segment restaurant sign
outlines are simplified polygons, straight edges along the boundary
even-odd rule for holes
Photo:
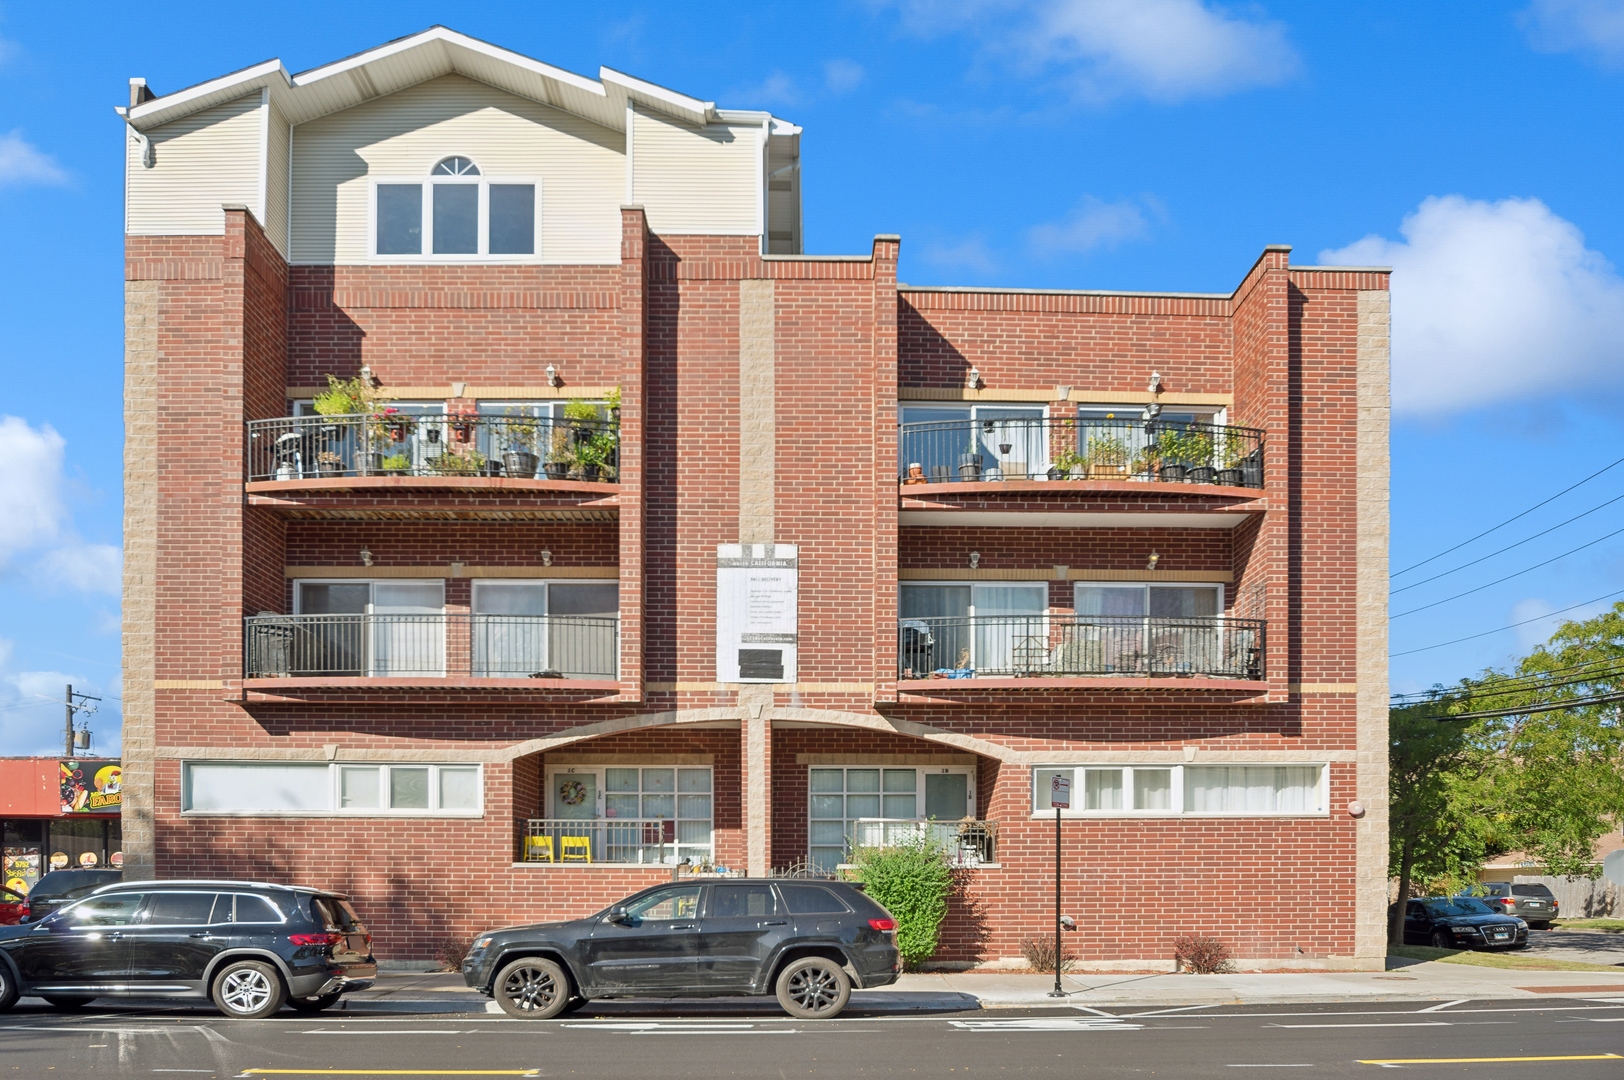
[[[117,761],[98,761],[82,762],[63,759],[60,763],[60,800],[62,813],[106,813],[121,811],[121,763]]]

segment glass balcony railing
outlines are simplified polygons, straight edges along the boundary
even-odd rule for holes
[[[1265,621],[1224,617],[1167,617],[1060,615],[1002,616],[990,615],[949,618],[919,618],[899,620],[899,678],[1156,677],[1200,676],[1252,680],[1264,679]]]
[[[618,670],[618,618],[614,616],[439,614],[261,614],[245,619],[245,678],[373,677],[462,678],[545,678],[614,680]]]
[[[618,475],[619,424],[615,419],[586,420],[525,416],[418,414],[403,413],[359,415],[286,417],[248,422],[248,480],[253,481],[392,476],[491,477],[615,482]]]
[[[903,485],[1004,480],[1105,480],[1206,484],[1263,488],[1263,432],[1257,429],[1190,422],[1061,418],[936,420],[898,425],[899,479]]]

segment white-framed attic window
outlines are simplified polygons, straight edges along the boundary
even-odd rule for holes
[[[489,177],[469,156],[451,155],[438,160],[426,177],[380,177],[370,180],[370,254],[380,261],[522,261],[534,259],[541,250],[540,220],[541,180],[531,177]]]

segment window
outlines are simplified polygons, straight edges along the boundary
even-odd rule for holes
[[[147,925],[171,925],[192,926],[209,925],[218,898],[212,893],[182,892],[159,892],[152,894],[145,921]],[[225,903],[228,911],[231,898],[225,897]]]
[[[845,903],[830,890],[819,886],[807,885],[786,885],[778,886],[783,893],[788,911],[794,914],[817,914],[844,913],[850,910]]]
[[[776,903],[771,887],[762,885],[734,885],[718,884],[713,886],[708,917],[721,918],[743,918],[774,915],[776,911]]]
[[[1079,406],[1076,412],[1077,442],[1076,451],[1092,479],[1122,479],[1132,476],[1142,479],[1155,479],[1149,474],[1152,467],[1162,461],[1166,450],[1182,444],[1168,441],[1188,431],[1192,425],[1210,425],[1221,421],[1222,412],[1160,410],[1151,423],[1148,410],[1142,405],[1091,405]]]
[[[278,642],[288,653],[286,668],[290,673],[336,676],[444,676],[445,666],[444,582],[440,580],[338,581],[295,581],[294,586],[295,629],[286,642]]]
[[[270,901],[258,896],[238,894],[235,898],[235,910],[233,922],[239,924],[254,924],[281,923],[285,921],[280,911]]]
[[[1222,585],[1178,585],[1079,582],[1074,591],[1075,617],[1060,628],[1052,658],[1054,670],[1082,674],[1111,674],[1160,675],[1205,674],[1244,675],[1252,672],[1258,629],[1252,624],[1225,627]]]
[[[374,253],[381,257],[433,257],[455,260],[532,257],[538,252],[537,215],[539,183],[517,177],[492,180],[469,157],[453,156],[438,161],[426,179],[391,178],[374,183]]]
[[[139,893],[118,893],[111,895],[86,899],[63,911],[63,920],[74,926],[126,926],[134,923],[136,914],[147,895]]]
[[[707,766],[558,766],[547,769],[546,816],[536,827],[535,836],[551,838],[554,859],[559,857],[564,836],[588,840],[593,862],[678,862],[686,858],[697,864],[712,859],[712,769]]]
[[[183,809],[188,812],[284,815],[367,814],[478,815],[482,808],[482,774],[480,765],[309,763],[250,764],[193,762],[185,766]]]
[[[473,583],[473,671],[476,676],[513,678],[535,676],[614,679],[618,671],[618,610],[619,586],[617,582],[561,582],[507,580]]]
[[[970,767],[811,767],[809,774],[809,857],[813,864],[829,870],[846,861],[854,839],[884,843],[897,838],[891,834],[912,833],[917,829],[888,830],[883,822],[955,821],[974,816],[974,785]],[[864,819],[881,819],[872,827],[859,824]]]
[[[1325,813],[1324,768],[1320,765],[1246,765],[1238,766],[1111,765],[1105,766],[1040,766],[1033,770],[1033,814],[1052,815],[1052,778],[1060,774],[1071,781],[1071,805],[1066,815],[1135,815],[1218,814],[1248,816],[1285,815],[1319,815]]]
[[[679,919],[690,919],[697,916],[700,885],[671,887],[657,890],[634,901],[626,906],[628,917],[635,921],[669,921]]]
[[[901,633],[899,642],[904,677],[925,677],[932,671],[972,671],[978,675],[1022,674],[1041,667],[1048,650],[1047,607],[1047,584],[943,584],[902,584],[900,597]]]
[[[971,481],[996,478],[1019,479],[1045,475],[1049,464],[1046,407],[1036,403],[1029,405],[903,406],[899,436],[899,475],[907,475],[909,465],[919,464],[930,481]]]

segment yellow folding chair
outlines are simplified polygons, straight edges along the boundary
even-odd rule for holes
[[[560,861],[578,860],[592,862],[590,836],[561,836],[560,841]]]
[[[525,861],[546,862],[555,862],[553,837],[549,836],[526,836],[525,841]]]

